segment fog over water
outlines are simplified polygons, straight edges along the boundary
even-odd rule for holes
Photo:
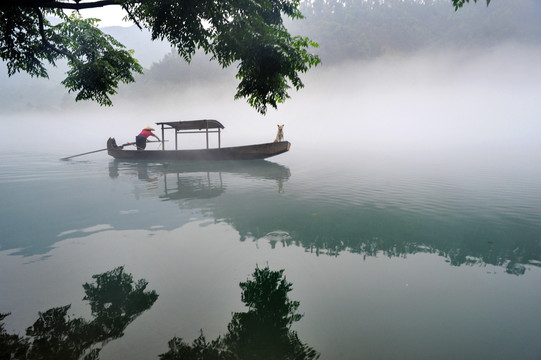
[[[233,101],[236,83],[233,75],[222,80],[184,86],[164,85],[159,92],[136,92],[130,85],[122,86],[112,108],[73,100],[73,96],[52,94],[46,107],[41,97],[54,80],[35,80],[35,92],[14,97],[17,106],[0,108],[4,136],[0,146],[0,199],[0,226],[5,230],[0,247],[0,285],[6,295],[0,298],[0,313],[12,313],[5,321],[8,334],[23,334],[41,311],[71,302],[74,317],[92,318],[81,287],[95,275],[122,265],[137,279],[145,277],[160,299],[127,327],[123,337],[105,344],[100,359],[149,359],[167,351],[167,341],[176,335],[190,342],[203,331],[209,340],[225,334],[233,311],[243,311],[238,285],[257,266],[285,269],[304,318],[295,327],[302,340],[315,347],[323,359],[385,358],[390,359],[539,358],[540,279],[541,167],[541,48],[509,43],[484,50],[427,52],[318,67],[304,75],[305,88],[262,117],[243,100]],[[162,164],[115,161],[104,151],[67,161],[56,159],[106,147],[106,139],[114,136],[119,144],[132,141],[141,129],[155,122],[215,118],[223,123],[222,147],[274,141],[277,124],[285,124],[285,139],[292,143],[291,151],[266,161],[238,165]],[[181,137],[182,146],[204,147],[204,136]],[[4,100],[10,96],[4,84],[18,85],[19,76],[0,84]]]
[[[266,116],[259,115],[242,100],[233,101],[236,83],[232,77],[228,83],[191,86],[182,91],[169,89],[146,98],[121,96],[126,87],[120,89],[120,95],[113,98],[114,107],[103,107],[87,102],[72,104],[61,110],[37,110],[0,113],[5,136],[0,148],[2,152],[24,151],[54,152],[67,155],[103,148],[108,137],[115,137],[118,143],[131,142],[141,128],[156,122],[206,118],[218,118],[226,127],[222,139],[222,146],[228,146],[273,141],[277,124],[285,124],[286,139],[293,143],[292,150],[319,148],[356,151],[384,155],[412,154],[433,156],[480,155],[494,159],[495,151],[498,157],[535,163],[541,155],[541,66],[541,49],[511,44],[507,44],[484,51],[423,53],[410,56],[391,56],[363,62],[348,63],[337,67],[319,66],[304,76],[305,88],[297,92],[291,91],[292,98],[275,110],[271,108]],[[202,146],[200,140],[189,139],[188,147]]]

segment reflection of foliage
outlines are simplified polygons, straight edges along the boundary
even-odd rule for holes
[[[507,216],[485,209],[469,213],[462,213],[460,209],[425,212],[398,208],[382,207],[367,202],[363,204],[346,204],[307,199],[283,199],[260,194],[252,194],[241,202],[234,197],[226,199],[221,203],[216,202],[212,210],[214,218],[226,221],[238,231],[242,240],[268,241],[273,248],[278,242],[284,246],[298,246],[316,255],[338,256],[344,252],[356,253],[365,258],[374,256],[403,257],[419,253],[428,253],[442,256],[451,266],[476,266],[493,265],[504,268],[508,274],[522,275],[528,267],[541,267],[541,245],[538,241],[541,235],[538,223],[527,218],[527,213]],[[500,216],[497,222],[485,214]]]
[[[0,359],[16,359],[23,358],[28,349],[28,341],[25,339],[14,334],[10,335],[5,331],[4,326],[3,319],[10,314],[0,314]]]
[[[289,300],[287,295],[292,289],[292,284],[282,277],[283,271],[271,271],[267,268],[263,269],[256,268],[253,275],[254,279],[241,283],[240,286],[243,291],[241,299],[250,311],[243,313],[235,313],[228,327],[228,333],[225,337],[225,342],[233,353],[242,359],[275,359],[297,358],[297,351],[303,349],[303,345],[298,339],[295,332],[290,330],[291,325],[295,322],[300,320],[302,316],[296,312],[299,306],[299,302]]]
[[[289,300],[288,294],[292,289],[292,284],[287,282],[282,271],[272,271],[267,267],[263,269],[256,268],[253,274],[253,279],[239,284],[242,290],[242,300],[249,310],[242,313],[234,313],[226,335],[208,343],[202,333],[191,345],[185,343],[179,338],[173,338],[169,343],[169,351],[159,356],[161,360],[193,359],[219,359],[224,360],[235,359],[316,359],[320,356],[314,349],[301,342],[296,332],[291,329],[292,324],[300,320],[303,315],[296,313],[300,302]]]
[[[4,328],[3,320],[8,314],[0,314],[0,359],[69,359],[98,360],[101,349],[108,342],[121,336],[128,325],[143,312],[151,307],[158,297],[155,291],[145,291],[148,283],[144,280],[134,281],[131,274],[126,274],[122,266],[107,272],[93,276],[94,282],[84,284],[85,298],[91,306],[93,320],[89,321],[82,318],[72,318],[68,314],[71,305],[53,308],[39,314],[39,318],[26,331],[26,337],[7,334]],[[300,303],[289,299],[288,294],[292,289],[292,284],[287,282],[282,270],[273,272],[267,267],[262,269],[256,268],[252,279],[239,283],[242,290],[241,299],[248,308],[248,312],[234,313],[226,335],[209,342],[202,334],[189,345],[177,336],[168,342],[169,352],[159,355],[160,360],[194,359],[207,360],[274,359],[316,359],[320,356],[314,349],[301,342],[296,332],[291,330],[291,326],[303,317],[297,311]]]
[[[457,9],[461,7],[466,3],[469,3],[470,0],[452,0],[453,4],[455,7],[455,9]],[[489,5],[491,0],[486,0],[487,6]],[[477,2],[477,0],[473,0],[473,2]]]
[[[178,360],[182,359],[189,360],[231,360],[236,359],[232,354],[228,352],[220,338],[210,342],[207,342],[202,332],[199,337],[190,345],[184,342],[181,338],[175,337],[168,342],[169,352],[159,355],[160,360]]]
[[[106,343],[123,335],[125,328],[139,315],[151,307],[158,297],[155,291],[144,291],[148,283],[144,280],[140,280],[134,283],[133,277],[129,274],[124,273],[123,266],[104,273],[92,276],[96,283],[87,283],[83,285],[86,295],[83,299],[89,301],[94,319],[90,321],[80,318],[71,318],[67,313],[71,305],[53,308],[41,313],[33,325],[26,330],[26,335],[31,338],[21,338],[15,335],[7,335],[0,322],[0,358],[14,359],[79,359],[92,360],[97,359],[102,348]],[[0,315],[1,320],[7,315]]]
[[[26,358],[31,359],[78,359],[82,357],[86,350],[91,348],[94,339],[91,323],[81,318],[72,319],[67,315],[70,305],[54,308],[39,314],[39,317],[33,325],[27,329],[26,334],[34,339]],[[100,349],[95,348],[87,353],[84,359],[97,359]]]
[[[158,296],[155,291],[145,292],[148,281],[141,279],[134,283],[132,275],[124,273],[123,267],[119,267],[111,271],[91,277],[97,282],[93,284],[84,283],[83,287],[86,295],[83,300],[88,300],[91,307],[92,314],[95,318],[95,324],[100,327],[98,333],[110,339],[117,338],[123,335],[122,331],[137,317],[143,312],[151,307],[156,300]]]

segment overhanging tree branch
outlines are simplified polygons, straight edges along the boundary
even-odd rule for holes
[[[42,42],[45,46],[54,51],[71,59],[72,61],[77,62],[78,60],[73,54],[67,51],[60,49],[53,45],[49,42],[45,33],[43,15],[40,9],[38,8],[34,8],[34,9],[38,16],[39,26],[39,30],[41,37]]]
[[[19,7],[28,8],[42,8],[55,9],[78,10],[97,8],[112,5],[121,5],[120,1],[114,0],[100,0],[87,2],[83,2],[77,1],[73,3],[62,2],[54,0],[3,0],[0,4],[0,9],[7,8]]]
[[[135,17],[132,13],[126,6],[122,5],[123,10],[127,13],[130,20],[134,22],[137,27],[141,30],[142,30],[142,26],[139,23]]]

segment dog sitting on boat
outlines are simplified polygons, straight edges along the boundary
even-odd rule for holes
[[[275,139],[274,142],[280,142],[284,141],[284,134],[283,129],[284,125],[277,125],[278,127],[278,131]]]

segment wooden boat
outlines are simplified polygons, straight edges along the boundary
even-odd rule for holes
[[[193,120],[189,121],[165,122],[155,123],[161,126],[162,136],[162,150],[124,150],[122,146],[117,146],[115,138],[109,138],[107,142],[107,150],[109,155],[117,159],[128,160],[165,161],[191,161],[214,160],[251,160],[267,158],[289,151],[291,144],[286,141],[231,147],[221,147],[221,129],[225,129],[221,123],[216,120]],[[178,134],[201,133],[206,134],[206,149],[186,150],[178,150]],[[174,130],[175,134],[175,150],[165,150],[165,130]],[[218,148],[209,148],[209,133],[218,133]]]

